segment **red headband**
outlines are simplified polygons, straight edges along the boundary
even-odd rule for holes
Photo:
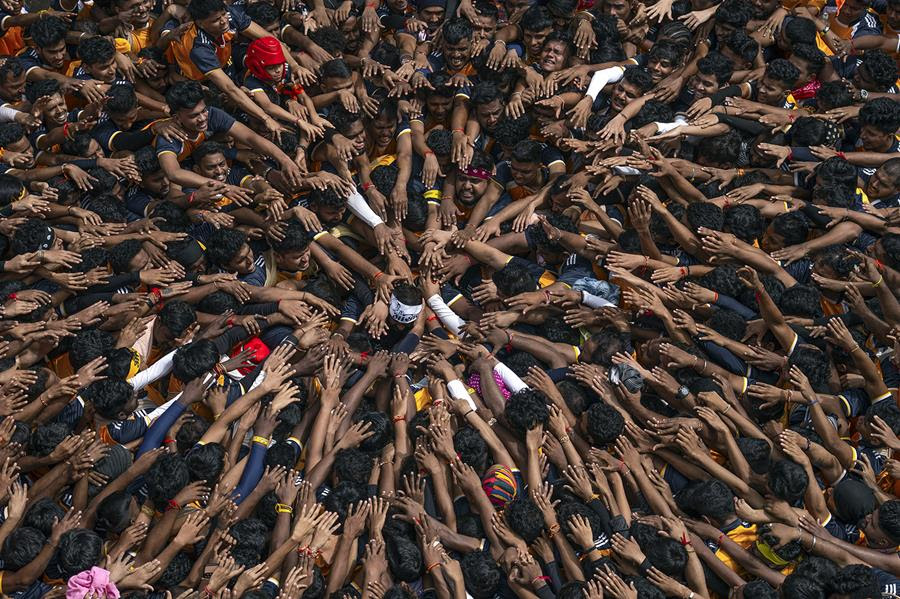
[[[485,169],[479,168],[475,168],[471,166],[461,171],[464,175],[482,180],[486,180],[491,178],[491,172]]]

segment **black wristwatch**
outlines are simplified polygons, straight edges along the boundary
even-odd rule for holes
[[[683,385],[678,388],[676,395],[676,399],[682,400],[687,397],[690,393],[689,389]]]

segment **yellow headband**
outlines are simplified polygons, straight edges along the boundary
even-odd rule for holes
[[[790,562],[778,556],[768,544],[760,540],[756,540],[756,547],[760,554],[767,559],[774,565],[780,568],[782,568],[790,563]]]
[[[139,353],[135,349],[130,349],[132,356],[129,367],[129,371],[126,380],[129,380],[139,372],[141,364],[141,358]]]

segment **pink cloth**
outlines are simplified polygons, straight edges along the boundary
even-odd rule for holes
[[[119,591],[109,578],[109,571],[98,567],[93,567],[89,570],[83,571],[69,578],[67,586],[66,599],[82,599],[88,595],[98,598],[119,599],[120,595]]]
[[[493,371],[493,377],[499,388],[505,400],[508,400],[511,395],[511,393],[503,381],[501,376],[497,371]],[[474,389],[479,395],[483,395],[481,389],[480,375],[477,373],[471,373],[468,383],[470,387]]]

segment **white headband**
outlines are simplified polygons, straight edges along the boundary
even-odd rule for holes
[[[389,308],[389,315],[396,321],[400,323],[405,324],[415,321],[423,308],[422,304],[416,305],[408,305],[401,302],[392,294],[390,301]]]

